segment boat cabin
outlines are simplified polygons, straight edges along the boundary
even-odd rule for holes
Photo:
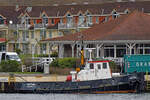
[[[105,79],[112,78],[111,71],[109,65],[109,61],[108,60],[104,60],[102,61],[88,61],[85,66],[84,69],[83,69],[79,72],[77,74],[77,80],[84,81],[88,80],[92,80]]]
[[[108,60],[102,60],[96,61],[98,60],[94,61],[92,59],[92,55],[91,57],[92,51],[92,50],[96,48],[88,48],[87,49],[89,52],[90,56],[88,61],[86,61],[85,65],[84,63],[84,68],[82,69],[77,73],[76,71],[72,71],[70,72],[71,74],[72,75],[67,77],[67,81],[72,81],[70,80],[75,81],[85,81],[92,80],[107,79],[112,78],[112,74],[110,69],[109,62]],[[84,58],[83,56],[82,59]]]

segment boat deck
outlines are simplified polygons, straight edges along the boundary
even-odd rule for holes
[[[20,74],[18,75],[19,74],[15,75],[15,81],[18,82],[32,82],[30,81],[35,82],[44,82],[59,81],[65,81],[67,76],[63,75],[52,75],[38,74]],[[6,75],[1,75],[0,73],[0,82],[8,82],[9,75],[5,74]]]
[[[18,82],[31,82],[29,81],[36,82],[46,82],[57,81],[55,82],[60,81],[66,81],[67,76],[65,75],[56,75],[52,74],[48,75],[44,74],[15,74],[16,78],[15,76],[15,81]],[[9,74],[0,74],[0,82],[8,82],[8,80]],[[150,81],[150,75],[146,76],[145,74],[145,81]]]

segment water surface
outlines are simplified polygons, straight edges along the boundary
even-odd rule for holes
[[[150,93],[143,93],[141,94],[0,94],[0,100],[150,100]]]

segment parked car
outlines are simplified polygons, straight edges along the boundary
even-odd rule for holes
[[[0,62],[3,60],[15,60],[19,62],[21,62],[21,60],[16,52],[0,52]]]

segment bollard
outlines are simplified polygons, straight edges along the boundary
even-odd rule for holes
[[[49,74],[49,64],[45,63],[44,64],[44,74]]]

